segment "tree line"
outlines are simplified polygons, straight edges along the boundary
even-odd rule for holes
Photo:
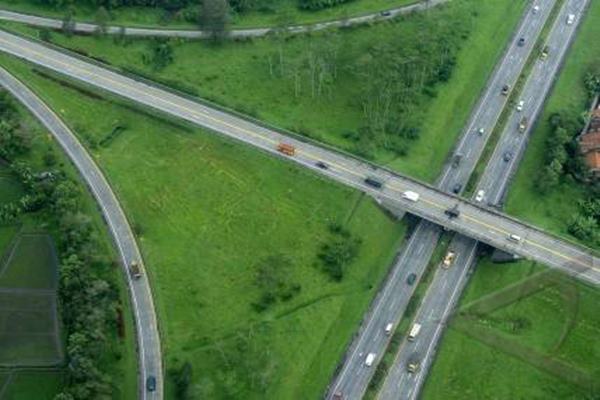
[[[79,185],[68,177],[57,162],[52,149],[48,149],[43,158],[43,167],[34,166],[27,155],[31,152],[31,134],[21,121],[21,117],[6,92],[0,92],[0,159],[9,167],[12,174],[21,184],[25,193],[16,201],[3,205],[0,211],[0,223],[11,223],[21,215],[34,213],[49,222],[49,228],[55,240],[59,257],[59,305],[66,347],[65,385],[61,393],[56,396],[55,400],[75,400],[111,398],[113,391],[111,380],[101,362],[106,356],[107,343],[116,330],[118,295],[115,285],[105,278],[111,266],[98,241],[91,217],[84,212],[82,204],[82,193]]]

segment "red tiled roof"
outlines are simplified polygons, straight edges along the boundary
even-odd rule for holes
[[[600,171],[600,151],[592,151],[587,153],[585,159],[586,159],[586,163],[592,171]]]
[[[596,131],[598,132],[593,132],[585,134],[580,137],[580,146],[581,152],[585,154],[593,150],[600,150],[600,131]]]

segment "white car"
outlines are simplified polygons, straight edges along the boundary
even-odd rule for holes
[[[520,102],[519,100],[518,106],[517,104],[516,110],[520,112],[521,111],[522,111],[524,105],[524,101],[522,99]]]
[[[371,367],[372,366],[375,359],[376,355],[375,353],[369,353],[366,358],[365,363],[365,364],[367,367]]]
[[[476,195],[475,200],[477,202],[482,202],[485,196],[485,191],[483,190],[479,190]]]
[[[535,5],[532,10],[533,10],[533,13],[536,14],[540,9],[539,5]]]
[[[573,14],[569,14],[567,18],[567,25],[572,25],[574,23],[575,19],[575,15]]]

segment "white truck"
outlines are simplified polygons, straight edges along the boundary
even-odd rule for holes
[[[409,341],[414,341],[414,340],[418,335],[421,329],[421,325],[418,323],[414,323],[409,333],[408,338]]]
[[[365,364],[367,367],[371,367],[375,359],[376,355],[375,353],[369,353],[366,358],[365,363]]]
[[[402,193],[402,198],[413,202],[417,202],[419,200],[420,196],[419,194],[413,191],[406,191]]]

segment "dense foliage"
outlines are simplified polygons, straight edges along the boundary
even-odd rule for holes
[[[39,170],[30,165],[26,156],[30,149],[28,130],[21,123],[19,114],[5,92],[0,95],[0,159],[8,164],[13,174],[23,186],[25,192],[19,200],[4,205],[0,211],[0,223],[12,222],[22,214],[35,213],[49,221],[57,244],[60,261],[59,297],[62,320],[65,331],[67,360],[66,385],[63,392],[56,398],[62,400],[75,399],[110,398],[112,394],[111,381],[100,366],[100,360],[105,353],[109,329],[115,330],[117,293],[114,287],[102,277],[102,270],[108,268],[109,264],[99,250],[90,217],[82,211],[80,188],[55,164],[56,160],[51,151],[44,157],[45,169]]]
[[[546,140],[545,167],[541,170],[536,179],[536,188],[540,193],[544,194],[557,188],[562,181],[567,180],[578,182],[585,190],[585,199],[578,202],[578,213],[572,216],[568,226],[568,231],[574,236],[591,244],[600,245],[600,179],[592,174],[585,163],[579,149],[578,137],[584,126],[584,122],[580,116],[563,113],[556,113],[550,116],[551,133]],[[584,77],[584,83],[590,99],[594,99],[600,92],[600,68],[592,68]]]

